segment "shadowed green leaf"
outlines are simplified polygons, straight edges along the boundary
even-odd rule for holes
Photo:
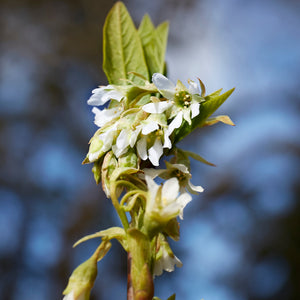
[[[128,75],[128,72],[137,72],[149,80],[148,71],[141,42],[138,33],[128,12],[125,6],[122,2],[117,2],[113,7],[108,14],[104,25],[103,34],[103,69],[107,77],[110,84],[116,84],[123,85],[127,83],[119,79],[128,79],[138,84],[143,83],[142,79],[136,76],[132,73]]]

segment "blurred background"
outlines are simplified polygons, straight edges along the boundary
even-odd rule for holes
[[[296,0],[251,1],[241,0],[165,0],[137,1],[124,1],[137,25],[147,12],[156,25],[167,19],[170,23],[170,33],[166,59],[168,64],[169,77],[173,80],[200,77],[210,93],[220,88],[229,89],[236,86],[236,91],[217,113],[230,115],[237,127],[219,124],[196,132],[181,143],[181,147],[198,153],[216,164],[216,168],[192,162],[193,184],[201,184],[206,191],[194,198],[185,211],[185,219],[181,223],[181,241],[172,244],[175,253],[185,265],[171,274],[167,273],[156,279],[156,295],[165,299],[176,291],[177,299],[234,300],[300,299],[300,205],[298,200],[300,193],[300,142],[299,138],[300,122],[300,2]],[[72,244],[82,236],[119,224],[111,205],[93,179],[90,165],[81,165],[88,148],[87,144],[96,129],[90,107],[85,103],[94,87],[107,82],[102,69],[102,28],[106,15],[115,1],[84,0],[0,0],[0,155],[0,300],[45,300],[62,299],[61,294],[73,269],[92,254],[99,241],[94,239],[72,250]],[[113,243],[112,251],[99,264],[99,274],[91,299],[126,299],[126,255],[117,243]]]

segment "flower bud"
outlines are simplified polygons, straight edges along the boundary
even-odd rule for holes
[[[97,275],[97,256],[96,258],[92,256],[92,257],[77,267],[72,274],[69,280],[68,287],[64,290],[63,294],[66,295],[62,300],[89,300],[90,293]]]
[[[177,178],[172,178],[168,180],[161,186],[157,185],[150,176],[146,175],[145,176],[148,188],[148,198],[146,203],[145,218],[144,223],[147,230],[150,235],[153,236],[159,231],[164,229],[170,220],[178,216],[183,220],[183,210],[186,205],[193,199],[188,193],[182,193],[178,198],[179,190],[179,184]]]
[[[63,292],[64,297],[63,300],[89,300],[90,293],[97,275],[97,262],[103,258],[109,250],[112,244],[108,241],[103,241],[91,257],[75,269],[69,279],[68,284],[66,288]]]
[[[109,152],[105,155],[102,166],[102,172],[101,170],[102,176],[102,186],[105,193],[108,198],[110,197],[110,182],[111,176],[114,171],[117,167],[117,160],[115,156],[111,150],[110,152]]]
[[[119,169],[120,168],[138,168],[138,159],[136,154],[134,150],[132,149],[130,149],[127,153],[120,156],[118,160]]]

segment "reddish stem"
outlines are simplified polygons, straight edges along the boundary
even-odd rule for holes
[[[127,300],[134,300],[134,293],[132,284],[131,273],[131,265],[132,257],[130,252],[128,252],[127,261]]]

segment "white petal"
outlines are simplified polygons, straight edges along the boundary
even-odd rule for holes
[[[169,125],[168,127],[169,135],[176,129],[180,127],[182,123],[183,116],[183,112],[181,110],[172,121]]]
[[[101,127],[105,124],[121,114],[122,110],[121,110],[118,108],[107,109],[101,110],[95,107],[93,107],[92,111],[95,115],[94,123],[98,126]]]
[[[164,201],[168,202],[165,204],[168,204],[174,201],[176,198],[179,192],[179,186],[178,179],[176,178],[170,178],[172,179],[168,179],[164,184],[162,188],[162,194],[161,194],[163,201]]]
[[[179,258],[174,255],[174,259],[176,267],[180,267],[179,268],[183,266],[183,264],[180,260]]]
[[[92,96],[87,100],[88,105],[99,106],[105,104],[109,99],[107,100],[103,99],[103,94],[104,96],[106,92],[104,90],[105,87],[101,87],[103,88],[97,88],[92,91]]]
[[[129,139],[128,134],[129,136],[129,131],[126,129],[122,129],[116,141],[116,151],[114,151],[116,156],[118,157],[122,154],[123,154],[125,149],[129,146]]]
[[[175,86],[168,78],[163,75],[159,73],[154,73],[152,77],[152,81],[156,87],[160,90],[175,90]]]
[[[143,135],[147,135],[152,132],[158,129],[159,129],[159,127],[157,123],[152,121],[153,122],[151,122],[148,124],[144,125],[142,129],[142,133]]]
[[[148,190],[149,190],[151,194],[156,195],[159,188],[159,184],[158,186],[153,179],[149,176],[146,173],[145,178],[147,184]]]
[[[189,174],[189,170],[188,170],[187,166],[186,166],[182,164],[172,164],[173,167],[176,168],[182,172],[185,173]]]
[[[199,94],[198,84],[195,82],[191,80],[189,80],[189,93],[192,94]]]
[[[148,150],[149,154],[149,159],[154,166],[159,166],[159,160],[163,153],[163,149],[162,144],[159,138],[157,138],[153,146]]]
[[[92,94],[94,94],[102,92],[104,93],[104,90],[108,88],[108,86],[101,86],[103,87],[99,87],[92,90]]]
[[[112,150],[116,157],[118,157],[127,152],[127,151],[129,147],[126,147],[121,149],[119,148],[115,145],[114,145],[110,148],[112,148]]]
[[[186,108],[188,109],[184,109],[183,112],[183,118],[187,121],[190,126],[191,124],[190,111],[191,113],[190,109]]]
[[[116,134],[115,127],[113,127],[111,128],[105,132],[99,135],[99,140],[100,138],[103,142],[103,144],[102,151],[104,152],[108,151],[111,147]]]
[[[164,133],[164,143],[163,148],[167,148],[171,149],[172,148],[172,144],[170,139],[169,137],[170,135],[169,130],[165,130]]]
[[[130,147],[134,147],[135,144],[138,136],[142,128],[142,126],[137,126],[135,130],[131,133],[129,140],[129,143]]]
[[[168,101],[165,101],[161,102],[149,103],[143,106],[142,108],[145,112],[152,113],[162,113],[170,107],[172,106],[172,103]]]
[[[128,130],[124,129],[122,129],[117,139],[116,144],[118,148],[123,148],[129,145],[128,138],[128,134],[129,134]]]
[[[195,103],[191,104],[190,108],[192,112],[192,114],[191,118],[193,118],[197,116],[198,114],[199,116],[200,110],[200,103]]]
[[[146,213],[151,215],[155,206],[155,203],[156,195],[159,189],[159,185],[156,184],[152,178],[147,175],[146,174],[145,178],[150,196],[147,200],[146,207]]]
[[[158,259],[160,260],[155,261],[153,273],[154,276],[160,276],[163,272],[163,264],[162,259]]]
[[[175,268],[174,265],[174,259],[170,256],[167,254],[167,256],[165,256],[161,259],[163,259],[163,269],[168,272],[173,272]]]
[[[137,146],[137,150],[138,154],[142,160],[146,160],[148,158],[147,151],[147,139],[146,137],[142,137],[139,141],[138,139]]]
[[[162,173],[166,171],[163,169],[156,169],[150,168],[147,168],[143,169],[143,170],[146,177],[146,175],[152,178],[153,179],[160,175]]]
[[[97,106],[103,105],[108,101],[111,99],[113,99],[119,101],[124,97],[123,94],[118,91],[116,91],[112,85],[107,85],[109,86],[105,86],[98,88],[94,89],[92,92],[92,96],[88,99],[87,103],[90,105]]]
[[[111,194],[110,196],[110,190],[107,185],[106,181],[104,181],[106,180],[102,181],[102,184],[103,190],[105,193],[108,199],[109,197],[110,199]]]
[[[89,162],[93,162],[97,160],[99,156],[102,152],[102,150],[100,150],[98,151],[93,153],[89,153],[88,156]]]
[[[178,267],[182,267],[182,263],[174,254],[173,256],[175,257],[170,256],[167,252],[168,251],[163,251],[163,255],[162,256],[159,260],[155,261],[154,270],[153,272],[155,276],[160,276],[163,272],[163,270],[170,272],[174,271],[175,267],[175,265]]]
[[[199,186],[196,186],[191,183],[191,181],[189,181],[189,184],[188,182],[190,188],[192,188],[190,189],[196,192],[203,192],[204,191],[203,187]]]
[[[154,73],[152,77],[152,81],[157,88],[161,93],[162,95],[168,99],[172,99],[174,98],[175,90],[175,86],[168,78],[163,75],[159,73]]]
[[[67,294],[67,295],[64,296],[63,300],[75,300],[74,295],[74,291],[72,291],[72,292]]]
[[[124,97],[121,93],[115,90],[110,90],[112,91],[109,91],[103,95],[102,99],[106,102],[111,99],[119,101]]]
[[[183,219],[183,211],[184,207],[192,200],[191,194],[190,196],[188,193],[183,193],[185,194],[181,194],[177,199],[177,204],[180,208],[180,213],[179,215],[180,219]]]

